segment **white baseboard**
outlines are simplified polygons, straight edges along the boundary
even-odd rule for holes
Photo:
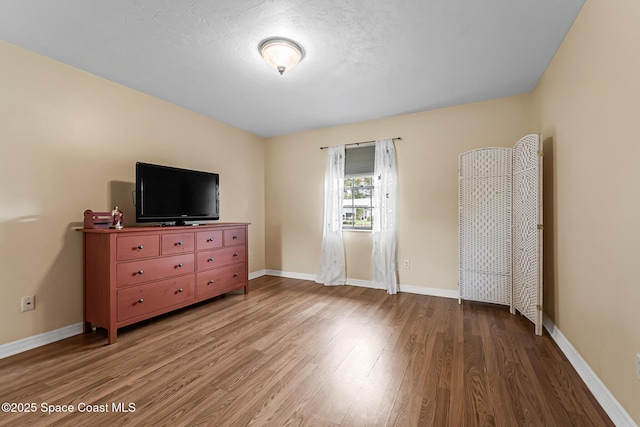
[[[450,298],[455,299],[459,299],[459,292],[456,290],[423,287],[412,285],[406,285],[400,284],[400,291],[410,293],[431,296]]]
[[[548,333],[565,355],[603,409],[611,419],[614,424],[619,427],[637,427],[637,425],[608,389],[574,347],[550,319],[546,316],[544,316],[543,324]]]
[[[375,286],[372,281],[370,281],[358,279],[347,278],[345,284],[348,285],[360,287],[370,288],[375,289],[383,289],[385,288],[379,286]]]
[[[289,272],[276,270],[266,270],[266,275],[271,275],[271,276],[291,278],[295,279],[315,281],[315,275],[309,274]]]
[[[454,290],[449,290],[443,289],[422,287],[413,285],[407,285],[399,284],[399,290],[400,292],[431,296],[450,298],[458,299],[458,291]],[[349,285],[358,286],[376,289],[386,289],[383,287],[374,285],[372,281],[368,281],[356,279],[347,278],[346,284]]]
[[[82,323],[78,323],[29,337],[15,341],[6,344],[0,345],[0,359],[4,358],[29,350],[80,334],[83,332],[83,327]]]
[[[260,270],[253,272],[249,273],[248,278],[250,280],[263,276],[267,274],[266,272],[267,270],[262,269],[264,270]]]
[[[410,293],[431,296],[451,298],[458,299],[458,290],[452,290],[433,288],[429,288],[412,285],[406,285],[400,284],[400,292]],[[265,274],[280,277],[284,277],[305,280],[315,281],[315,276],[316,275],[275,270],[265,270]],[[348,285],[378,289],[384,289],[384,288],[374,286],[372,281],[357,279],[347,278],[345,284]]]

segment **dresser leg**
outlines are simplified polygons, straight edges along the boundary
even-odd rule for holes
[[[116,342],[117,332],[117,328],[113,327],[108,329],[108,343],[109,345],[112,344]]]
[[[83,332],[86,334],[92,332],[93,330],[90,322],[85,321],[84,324]]]

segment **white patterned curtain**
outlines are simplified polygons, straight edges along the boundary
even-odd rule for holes
[[[372,265],[372,276],[373,284],[377,287],[385,288],[389,294],[396,294],[399,289],[397,275],[397,175],[395,147],[391,139],[376,141],[375,152],[373,203],[373,217],[372,232],[373,242]]]
[[[324,222],[321,264],[315,280],[316,282],[326,285],[344,285],[346,278],[344,247],[342,231],[342,211],[344,184],[345,154],[345,146],[329,146],[325,182]]]

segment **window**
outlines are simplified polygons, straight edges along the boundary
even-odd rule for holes
[[[370,144],[369,146],[351,148],[345,149],[345,174],[343,200],[343,209],[342,213],[343,221],[343,229],[348,230],[372,230],[372,219],[373,173],[374,168],[375,146]]]
[[[372,230],[372,192],[373,194],[372,175],[358,177],[346,178],[344,182],[343,211],[343,229],[357,229]]]

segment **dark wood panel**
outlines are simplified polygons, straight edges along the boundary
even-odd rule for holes
[[[120,329],[118,343],[108,346],[99,334],[83,334],[0,361],[0,396],[2,401],[65,404],[135,402],[135,412],[79,413],[0,413],[0,425],[116,425],[261,426],[482,426],[613,426],[568,361],[547,334],[535,336],[531,323],[501,307],[412,294],[387,295],[385,291],[354,287],[325,287],[309,281],[265,276],[251,281],[252,294],[232,294]]]

